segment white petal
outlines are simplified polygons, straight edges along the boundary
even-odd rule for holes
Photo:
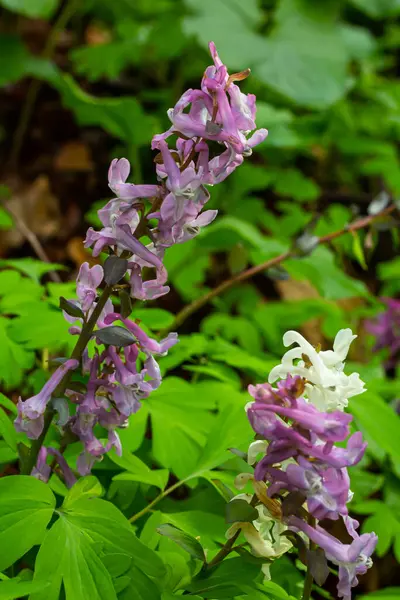
[[[353,335],[352,330],[349,328],[343,329],[338,332],[336,336],[334,341],[333,348],[334,352],[339,356],[339,361],[343,361],[347,356],[350,346],[353,340],[356,339],[357,335]]]
[[[268,445],[266,441],[264,440],[258,440],[256,441],[251,443],[248,450],[247,457],[247,461],[249,465],[253,465],[256,461],[257,457],[259,453],[265,453],[266,450]]]

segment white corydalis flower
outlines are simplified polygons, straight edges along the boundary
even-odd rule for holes
[[[283,536],[282,533],[287,530],[287,526],[283,523],[274,519],[264,505],[259,505],[255,507],[259,515],[257,519],[252,522],[238,522],[233,524],[226,532],[226,538],[230,540],[240,529],[250,546],[252,552],[255,556],[269,558],[277,558],[292,548],[292,544],[287,537]],[[239,494],[232,499],[235,500],[244,500],[250,504],[252,496],[247,494]]]
[[[339,331],[335,338],[332,350],[318,352],[301,334],[295,331],[287,331],[283,337],[283,342],[286,347],[294,343],[298,344],[283,355],[281,364],[273,368],[269,376],[269,382],[273,383],[279,378],[283,379],[289,374],[298,375],[307,380],[304,397],[321,411],[343,410],[348,404],[348,399],[365,391],[364,384],[357,372],[349,375],[344,374],[344,361],[347,356],[351,343],[357,336],[352,333],[351,329],[344,329]]]

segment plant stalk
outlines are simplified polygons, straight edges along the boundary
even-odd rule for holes
[[[207,564],[207,569],[211,569],[213,567],[217,565],[225,559],[233,550],[234,545],[241,532],[240,528],[234,535],[233,537],[229,539],[213,559]]]
[[[107,285],[103,290],[98,302],[92,314],[87,322],[83,327],[73,351],[71,355],[71,359],[80,360],[83,353],[92,335],[94,328],[103,309],[112,292],[112,285]],[[26,458],[21,458],[21,467],[20,472],[25,475],[29,475],[36,464],[38,455],[51,424],[55,413],[53,409],[48,407],[44,414],[44,426],[41,434],[38,439],[33,441],[29,452]],[[72,372],[67,372],[54,393],[55,397],[64,395]]]
[[[184,479],[177,482],[168,488],[167,488],[162,492],[150,503],[140,511],[129,518],[129,522],[133,523],[146,514],[151,511],[151,509],[163,499],[174,491],[182,485],[185,484],[188,479]]]

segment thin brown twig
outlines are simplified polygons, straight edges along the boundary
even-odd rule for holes
[[[237,284],[282,263],[286,260],[295,256],[294,250],[289,250],[262,263],[254,266],[228,279],[212,290],[208,292],[185,307],[177,314],[175,319],[171,326],[161,331],[160,336],[166,335],[169,331],[178,329],[189,317],[213,299]],[[377,215],[371,215],[357,220],[348,226],[319,238],[317,245],[323,245],[347,233],[356,231],[367,227],[375,221],[390,214],[395,211],[396,205],[391,205]]]
[[[39,240],[35,233],[27,226],[25,222],[12,208],[9,204],[6,204],[5,207],[12,217],[14,221],[17,228],[23,236],[27,240],[38,257],[42,261],[47,263],[51,263],[51,262]],[[53,282],[60,283],[62,280],[59,275],[56,271],[49,271],[49,276]]]

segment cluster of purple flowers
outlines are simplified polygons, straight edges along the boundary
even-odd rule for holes
[[[259,439],[267,441],[263,447],[260,440],[255,451],[265,448],[265,454],[256,465],[254,473],[255,480],[264,481],[268,486],[267,496],[282,501],[282,519],[290,529],[307,537],[324,551],[325,557],[339,567],[338,595],[346,600],[351,599],[351,588],[358,583],[357,576],[366,572],[372,563],[371,557],[378,539],[374,533],[360,535],[357,531],[358,523],[348,515],[347,503],[352,499],[347,469],[360,461],[365,451],[366,445],[360,432],[355,433],[343,444],[350,434],[349,425],[353,417],[339,410],[323,412],[303,398],[306,382],[302,377],[288,375],[285,380],[278,382],[276,389],[267,383],[249,387],[249,391],[255,400],[247,406],[247,414],[251,424]],[[336,520],[342,517],[348,532],[354,540],[349,544],[343,544],[316,523],[324,519]],[[313,565],[310,553],[310,566],[313,573]],[[320,575],[315,578],[322,584]],[[327,577],[328,571],[326,567],[323,571]]]
[[[125,158],[113,160],[109,170],[109,186],[116,196],[98,213],[103,226],[100,231],[88,230],[84,246],[92,248],[95,257],[104,252],[123,258],[128,277],[131,297],[138,300],[153,300],[169,292],[166,269],[163,263],[164,251],[174,244],[183,242],[197,235],[201,228],[215,220],[217,210],[202,210],[209,198],[208,186],[222,182],[267,135],[266,129],[255,130],[256,96],[243,94],[235,83],[247,77],[250,70],[230,75],[218,56],[214,43],[209,44],[214,64],[206,69],[199,89],[186,91],[168,114],[172,124],[167,132],[153,137],[152,148],[159,151],[155,160],[158,183],[153,185],[137,185],[127,182],[131,166]],[[160,342],[150,338],[135,321],[125,318],[115,311],[112,300],[108,299],[97,320],[95,333],[120,321],[136,341],[122,348],[117,345],[104,344],[100,338],[92,356],[85,350],[80,360],[69,359],[55,371],[40,393],[25,401],[19,400],[16,429],[37,440],[44,430],[44,414],[51,401],[53,409],[63,403],[64,418],[58,421],[59,425],[72,431],[84,445],[77,463],[78,473],[87,474],[96,460],[113,448],[121,452],[117,429],[126,425],[128,418],[140,408],[141,401],[161,385],[161,376],[156,357],[165,354],[177,341],[177,335],[173,333]],[[64,316],[71,323],[70,334],[81,335],[98,303],[98,289],[104,279],[104,268],[83,263],[77,279],[77,301],[72,302],[75,310],[64,312]],[[54,398],[60,385],[69,373],[79,368],[89,378],[84,392],[67,389],[62,398]],[[55,449],[42,450],[33,473],[42,478],[50,476],[46,461],[48,452],[58,462],[67,482],[72,480],[65,463]],[[99,425],[105,433],[106,440],[97,438],[94,430]],[[76,408],[73,415],[69,417],[66,396]],[[150,279],[142,273],[151,268],[155,275]],[[144,234],[152,241],[146,245],[139,240]],[[172,135],[176,143],[167,145]]]
[[[384,364],[387,369],[395,368],[400,360],[400,300],[389,298],[384,298],[383,301],[386,304],[387,308],[384,312],[380,314],[375,322],[371,321],[367,322],[367,330],[376,337],[376,343],[374,347],[374,351],[386,349],[388,354]]]

